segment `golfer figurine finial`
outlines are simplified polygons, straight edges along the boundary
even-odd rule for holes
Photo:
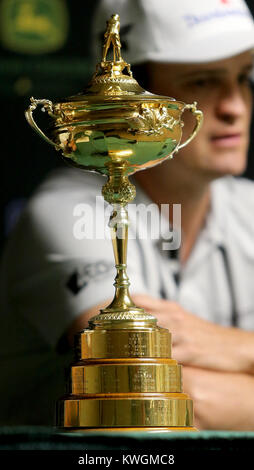
[[[107,22],[107,27],[106,31],[104,35],[105,41],[103,47],[102,62],[106,62],[106,57],[110,46],[112,43],[113,49],[113,62],[122,62],[123,60],[121,56],[121,52],[120,31],[120,19],[118,14],[113,14],[109,20]]]

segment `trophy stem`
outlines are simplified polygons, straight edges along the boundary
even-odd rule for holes
[[[114,172],[110,175],[107,182],[102,189],[102,193],[106,201],[113,205],[113,209],[110,217],[109,224],[111,235],[116,269],[117,273],[114,281],[115,291],[114,298],[110,305],[101,311],[102,314],[112,313],[116,314],[129,312],[134,314],[144,312],[143,309],[136,307],[130,296],[129,290],[130,282],[126,271],[127,265],[128,225],[129,227],[128,212],[126,206],[128,202],[132,201],[135,197],[136,193],[135,188],[129,181],[127,176],[123,174],[124,170],[124,165],[116,165],[112,168]]]
[[[127,267],[127,255],[128,233],[128,227],[129,223],[127,210],[123,203],[121,204],[115,204],[109,222],[115,260],[115,265],[117,273],[116,275],[114,284],[115,288],[115,295],[112,302],[103,312],[116,311],[125,311],[136,307],[129,294],[129,288],[130,282],[126,271]]]

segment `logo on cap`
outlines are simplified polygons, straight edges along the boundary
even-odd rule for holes
[[[61,0],[2,0],[0,3],[0,40],[6,48],[17,53],[33,54],[37,54],[54,52],[62,48],[67,39],[68,27],[68,10],[65,1]]]

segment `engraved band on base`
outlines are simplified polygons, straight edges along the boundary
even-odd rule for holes
[[[110,394],[115,393],[145,393],[168,392],[172,393],[181,392],[181,367],[175,360],[169,359],[163,363],[152,363],[149,360],[145,363],[136,362],[132,364],[118,363],[100,363],[94,364],[93,361],[86,361],[84,364],[80,363],[71,366],[71,376],[70,393],[75,395],[96,393],[106,393]]]
[[[108,397],[104,395],[94,397],[90,396],[86,398],[82,397],[74,397],[60,400],[58,403],[57,420],[59,426],[78,428],[76,427],[128,427],[137,426],[168,427],[173,426],[186,427],[192,427],[193,423],[193,408],[192,401],[186,394],[180,393],[165,394],[152,395],[132,394],[125,398],[118,394],[118,397],[112,395]]]

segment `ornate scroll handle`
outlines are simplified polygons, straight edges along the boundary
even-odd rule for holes
[[[196,124],[193,131],[187,140],[180,145],[178,146],[177,151],[181,149],[190,143],[195,136],[196,136],[200,129],[203,121],[203,114],[201,110],[197,110],[197,102],[193,102],[193,104],[186,104],[184,107],[182,112],[184,112],[186,110],[190,110],[196,119]]]
[[[50,100],[44,99],[34,99],[32,96],[30,99],[31,103],[28,109],[26,110],[25,115],[26,118],[31,127],[47,142],[52,145],[58,150],[62,148],[61,147],[48,138],[38,126],[34,120],[33,116],[33,112],[37,107],[37,105],[43,105],[42,110],[44,113],[47,109],[52,116],[54,112],[53,109],[53,104]]]

